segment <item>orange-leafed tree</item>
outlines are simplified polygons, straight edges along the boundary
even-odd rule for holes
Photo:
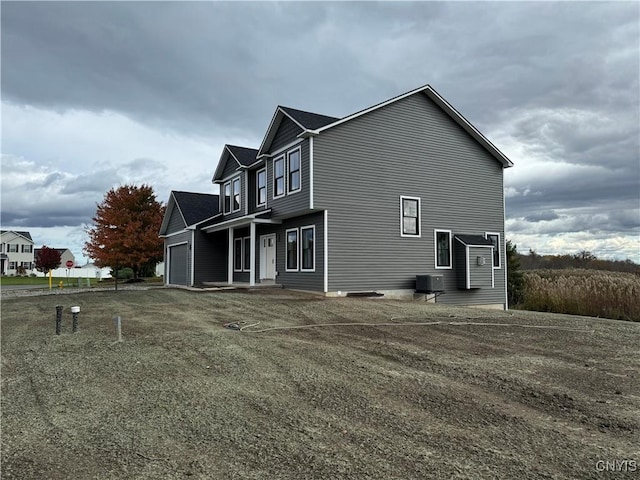
[[[110,190],[106,193],[103,202],[98,204],[93,226],[86,228],[90,239],[85,243],[84,252],[100,267],[110,267],[115,270],[127,267],[132,268],[136,279],[143,266],[163,261],[163,241],[158,235],[162,222],[165,208],[157,199],[151,186],[144,184],[140,186],[126,185]]]

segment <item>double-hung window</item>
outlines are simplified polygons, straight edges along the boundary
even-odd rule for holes
[[[285,195],[285,160],[284,155],[275,159],[273,164],[274,182],[274,189],[273,194],[274,198],[280,197]]]
[[[240,178],[235,178],[232,183],[233,187],[233,212],[239,211],[241,207],[241,183]]]
[[[420,199],[416,197],[409,197],[401,196],[400,199],[401,221],[401,236],[418,237],[420,236]]]
[[[315,247],[314,243],[315,239],[315,226],[310,226],[300,228],[301,242],[301,271],[315,271]]]
[[[493,243],[493,267],[498,269],[501,268],[500,255],[500,233],[486,232],[485,237]]]
[[[447,230],[435,230],[434,234],[435,244],[435,268],[452,268],[452,254],[451,231]]]
[[[288,153],[288,193],[298,192],[301,188],[301,173],[300,152],[299,148]]]
[[[31,253],[33,250],[33,246],[29,244],[25,244],[23,245],[22,246],[22,253]]]
[[[231,212],[231,182],[226,182],[223,187],[224,191],[224,201],[223,210],[224,214],[232,213]]]
[[[251,238],[246,236],[243,240],[243,250],[244,248],[243,257],[243,271],[247,272],[250,271],[250,266]]]
[[[7,252],[11,253],[13,252],[18,253],[18,244],[8,244],[7,247]]]
[[[286,271],[298,271],[299,254],[298,243],[298,229],[291,229],[286,231]]]
[[[266,180],[267,176],[266,173],[266,169],[262,169],[257,172],[256,177],[256,183],[257,189],[256,200],[257,206],[261,206],[266,205],[267,197],[267,193]]]
[[[234,238],[234,272],[241,272],[243,269],[243,238]]]

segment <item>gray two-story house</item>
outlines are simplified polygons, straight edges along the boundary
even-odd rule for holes
[[[225,145],[212,181],[220,187],[219,195],[172,193],[160,234],[165,238],[165,283],[169,285],[199,285],[207,283],[275,283],[287,288],[321,292],[330,296],[361,292],[374,292],[398,295],[424,291],[444,303],[506,307],[503,171],[513,163],[435,91],[427,85],[343,118],[336,118],[278,106],[258,149]]]

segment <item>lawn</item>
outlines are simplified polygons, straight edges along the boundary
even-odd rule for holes
[[[92,292],[2,300],[2,478],[99,479],[215,478],[236,479],[264,479],[587,478],[602,478],[605,466],[618,469],[610,478],[637,478],[636,463],[640,461],[640,323],[519,311],[508,312],[455,308],[416,302],[348,298],[332,299],[279,290],[260,292],[194,292],[167,288],[142,291]],[[64,305],[63,335],[55,336],[55,305]],[[80,305],[79,333],[71,333],[70,305]],[[116,344],[113,316],[121,316],[124,341]],[[258,323],[241,331],[224,328],[226,322]]]
[[[12,276],[0,276],[0,287],[3,286],[30,285],[48,287],[49,285],[49,277]],[[77,286],[78,282],[78,278],[70,277],[71,278],[63,277],[52,277],[52,286],[57,287],[61,281],[64,286]],[[92,287],[99,283],[96,278],[91,279]],[[87,279],[82,279],[85,284]]]

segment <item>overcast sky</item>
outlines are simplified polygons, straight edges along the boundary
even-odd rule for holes
[[[515,163],[505,174],[507,235],[525,253],[530,247],[540,253],[575,253],[586,248],[599,257],[640,260],[640,4],[636,2],[576,3],[188,3],[78,2],[1,2],[2,119],[1,228],[30,231],[37,245],[71,248],[81,264],[85,229],[107,189],[126,183],[150,183],[163,202],[172,190],[218,193],[210,182],[225,142],[258,148],[277,104],[340,117],[429,83]]]

